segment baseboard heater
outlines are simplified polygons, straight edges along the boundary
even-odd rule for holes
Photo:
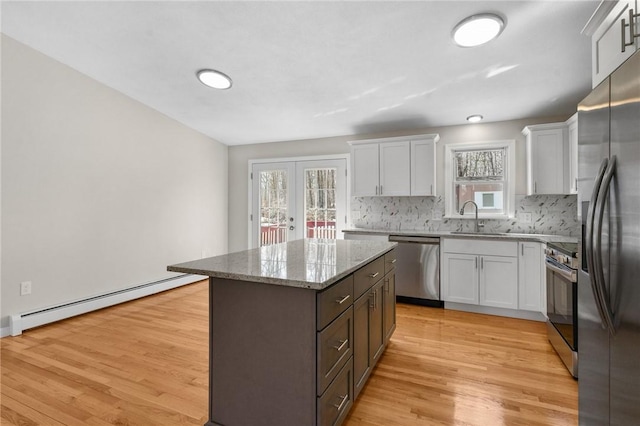
[[[25,313],[10,316],[10,335],[17,336],[25,330],[107,307],[189,284],[206,279],[206,277],[195,275],[186,274],[178,276],[96,296]]]

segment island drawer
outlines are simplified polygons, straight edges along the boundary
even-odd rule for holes
[[[317,294],[317,330],[321,330],[342,313],[351,306],[354,300],[353,293],[353,274],[347,277],[323,291]]]
[[[369,289],[384,276],[385,267],[384,256],[382,256],[354,272],[354,298],[357,299]]]
[[[389,273],[391,271],[395,269],[395,265],[397,260],[396,253],[396,249],[393,249],[384,255],[384,267],[384,271],[385,275]]]
[[[346,417],[353,404],[353,372],[351,359],[349,359],[336,378],[322,396],[318,397],[317,408],[317,420],[316,424],[320,426],[328,426],[341,425]]]
[[[321,395],[351,357],[353,350],[353,308],[351,307],[322,331],[317,333],[317,395]]]

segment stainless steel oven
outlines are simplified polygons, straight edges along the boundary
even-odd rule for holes
[[[572,375],[577,378],[578,358],[578,346],[577,275],[578,271],[577,244],[569,243],[548,243],[545,253],[547,296],[547,320],[548,339]]]

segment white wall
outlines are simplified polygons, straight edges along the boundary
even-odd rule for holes
[[[8,326],[8,315],[24,312],[175,276],[166,271],[166,265],[227,252],[227,225],[227,147],[20,43],[2,35],[2,113],[1,204],[2,208],[1,327]],[[19,283],[32,280],[33,292],[28,296],[19,296]]]
[[[349,153],[348,141],[353,140],[430,133],[437,133],[441,136],[437,148],[437,192],[442,195],[444,188],[444,144],[454,143],[511,139],[516,139],[516,194],[526,194],[526,174],[525,139],[521,132],[525,125],[563,121],[569,117],[562,116],[519,120],[491,123],[417,129],[401,132],[381,134],[355,135],[309,140],[268,143],[229,147],[229,192],[234,195],[229,200],[229,251],[236,251],[246,249],[248,236],[248,160],[255,159],[274,158]]]

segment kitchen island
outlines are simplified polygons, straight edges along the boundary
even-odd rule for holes
[[[209,370],[209,420],[205,425],[332,425],[342,423],[387,344],[395,328],[395,243],[379,241],[358,241],[305,239],[169,266],[169,271],[209,276],[209,329],[210,333]]]

